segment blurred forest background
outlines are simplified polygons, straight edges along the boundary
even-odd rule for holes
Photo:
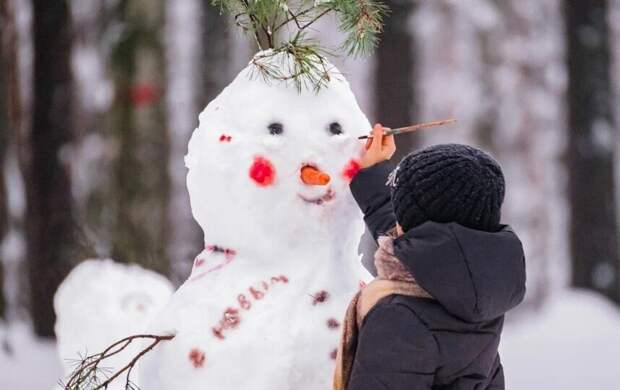
[[[189,273],[194,256],[202,250],[202,234],[190,214],[183,162],[187,142],[201,110],[244,67],[255,51],[252,40],[244,36],[206,0],[0,0],[1,65],[0,69],[0,315],[6,322],[31,321],[36,335],[53,338],[54,313],[51,300],[58,285],[74,265],[87,258],[98,257],[139,264],[162,273],[179,285]],[[399,154],[433,142],[463,142],[481,146],[494,154],[503,165],[508,184],[504,218],[522,236],[527,254],[529,294],[518,315],[540,310],[555,291],[569,285],[597,291],[612,301],[620,304],[620,261],[618,237],[618,102],[614,97],[620,84],[620,0],[578,1],[542,0],[385,0],[391,11],[377,52],[369,58],[333,58],[348,78],[368,118],[390,127],[451,117],[459,119],[457,128],[431,130],[399,140]],[[341,39],[334,18],[326,18],[313,34],[335,46]]]

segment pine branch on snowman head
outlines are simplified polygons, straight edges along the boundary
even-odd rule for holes
[[[326,55],[335,53],[321,46],[319,42],[310,38],[307,33],[313,24],[327,14],[334,13],[338,16],[340,30],[347,35],[339,50],[353,57],[370,54],[378,44],[378,35],[382,32],[384,18],[389,9],[379,0],[211,0],[212,4],[220,9],[220,13],[228,13],[233,16],[235,24],[244,32],[252,35],[261,52],[252,60],[259,75],[266,80],[273,79],[293,82],[298,89],[307,88],[318,90],[325,86],[329,80],[329,72],[326,66]],[[292,64],[283,64],[273,58],[284,58]]]

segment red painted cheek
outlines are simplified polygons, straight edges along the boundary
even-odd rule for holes
[[[250,168],[249,173],[250,178],[260,186],[268,186],[274,183],[276,172],[275,168],[271,162],[267,159],[259,156],[255,158],[253,163]]]
[[[351,180],[355,177],[360,170],[361,166],[358,160],[352,159],[347,163],[343,171],[343,176],[350,181]]]

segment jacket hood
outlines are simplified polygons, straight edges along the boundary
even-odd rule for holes
[[[525,293],[525,262],[523,248],[520,240],[510,227],[505,225],[498,232],[489,232],[470,229],[455,223],[443,223],[426,222],[394,240],[394,251],[399,260],[406,266],[421,287],[427,291],[451,314],[467,322],[480,322],[495,319],[514,307],[522,301]]]

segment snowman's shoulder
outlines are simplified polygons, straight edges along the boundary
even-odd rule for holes
[[[199,280],[204,278],[208,275],[216,273],[228,267],[235,261],[237,254],[235,250],[229,248],[225,248],[213,245],[209,245],[199,254],[198,254],[194,260],[191,273],[188,282]]]

